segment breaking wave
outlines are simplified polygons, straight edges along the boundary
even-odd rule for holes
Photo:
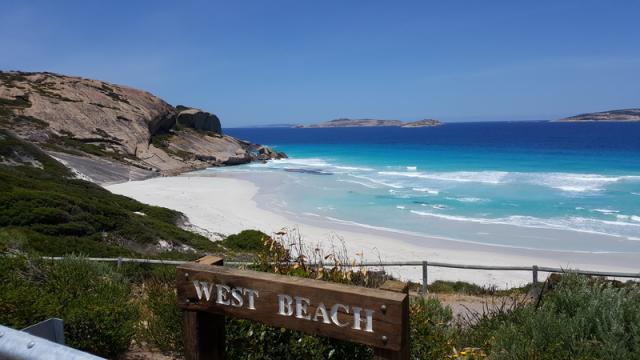
[[[468,171],[448,172],[432,172],[434,173],[419,172],[379,171],[377,174],[387,178],[400,178],[423,179],[427,181],[438,182],[477,183],[494,185],[507,184],[517,184],[517,183],[542,186],[557,189],[566,192],[587,192],[602,191],[609,185],[620,182],[635,182],[640,181],[640,176],[619,176],[590,174],[568,173],[551,173],[487,171],[470,172]]]
[[[409,212],[416,215],[443,219],[447,220],[469,222],[485,224],[491,224],[510,225],[522,227],[554,229],[575,231],[603,235],[610,235],[622,237],[630,239],[640,231],[640,217],[638,217],[638,223],[634,223],[622,221],[611,221],[580,217],[553,218],[546,219],[529,216],[515,215],[499,218],[482,218],[468,217],[414,210],[410,210]],[[635,216],[618,219],[625,220],[629,219],[632,220]]]

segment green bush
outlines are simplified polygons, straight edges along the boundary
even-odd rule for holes
[[[448,354],[450,354],[453,347],[455,332],[452,323],[453,317],[451,309],[442,305],[440,301],[434,298],[429,298],[417,297],[412,299],[410,306],[410,333],[411,359],[443,359]]]
[[[176,211],[144,204],[123,196],[113,194],[98,185],[74,178],[70,171],[34,146],[18,139],[0,129],[0,156],[20,163],[22,159],[31,159],[42,165],[43,169],[27,165],[15,166],[0,164],[0,234],[0,248],[10,249],[13,243],[2,240],[9,232],[24,239],[19,250],[50,256],[60,256],[75,253],[81,253],[93,256],[106,256],[161,255],[161,251],[154,246],[161,240],[180,246],[184,244],[196,249],[199,253],[221,251],[220,246],[204,237],[181,229],[176,224],[182,220],[182,214]],[[183,253],[181,257],[185,259],[197,258],[197,254]]]
[[[460,281],[453,282],[437,280],[432,283],[428,287],[429,292],[436,293],[462,293],[470,295],[481,295],[486,294],[489,290],[478,285]]]
[[[244,320],[228,319],[226,326],[226,352],[229,359],[245,360],[256,359],[308,359],[312,360],[331,359],[370,359],[373,353],[371,348],[365,346],[328,338],[308,335],[295,331],[265,326],[259,323]]]
[[[172,355],[181,354],[183,350],[182,327],[182,311],[178,306],[175,285],[175,270],[173,267],[165,268],[155,270],[152,275],[143,282],[145,292],[142,304],[144,320],[144,324],[140,326],[139,338],[141,341],[151,345],[165,354]]]
[[[625,288],[617,288],[603,282],[589,279],[585,277],[571,275],[564,277],[558,287],[544,297],[539,307],[532,303],[511,313],[485,320],[470,331],[482,331],[490,352],[491,358],[500,359],[638,359],[640,352],[640,288],[633,286]]]
[[[237,234],[229,235],[227,238],[223,240],[222,245],[231,250],[242,251],[262,251],[264,248],[264,241],[268,236],[264,233],[260,231],[256,230],[244,230]]]
[[[20,329],[51,317],[59,317],[65,321],[65,337],[68,345],[102,356],[113,357],[127,350],[134,335],[139,316],[138,308],[131,302],[131,288],[122,276],[114,272],[106,265],[93,263],[77,258],[71,258],[57,262],[46,262],[23,258],[2,256],[0,260],[0,323],[12,327]]]

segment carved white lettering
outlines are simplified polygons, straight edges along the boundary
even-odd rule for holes
[[[215,284],[204,281],[193,280],[193,282],[198,300],[204,300],[208,301],[212,300],[213,291],[214,285],[216,288],[216,294],[215,303],[222,305],[229,305],[235,307],[244,307],[248,302],[247,308],[251,310],[256,310],[256,299],[259,298],[259,292],[256,290],[239,287],[235,288],[222,284]],[[248,301],[245,301],[245,296],[247,297]]]
[[[365,309],[365,321],[361,317],[362,308],[354,306],[352,309],[354,320],[352,329],[357,330],[361,330],[361,322],[364,321],[366,322],[364,331],[369,332],[373,332],[373,316],[374,310]]]
[[[338,314],[338,308],[343,308],[345,312],[345,313],[349,314],[349,307],[342,304],[337,303],[332,306],[331,311],[331,319],[334,324],[340,327],[345,327],[349,325],[348,323],[342,323],[339,321]]]
[[[216,302],[217,304],[226,305],[230,305],[230,301],[229,296],[228,296],[231,290],[232,289],[228,286],[220,284],[216,284],[217,292]]]
[[[310,320],[311,316],[308,312],[308,307],[310,304],[310,300],[306,298],[298,297],[296,295],[295,300],[296,313],[295,317],[301,319]]]
[[[260,296],[259,295],[258,291],[251,289],[246,289],[245,287],[243,294],[248,294],[249,303],[248,308],[251,310],[256,310],[255,305],[255,298],[257,298]]]
[[[319,317],[321,316],[322,318],[322,322],[326,324],[331,324],[331,322],[326,308],[324,304],[323,303],[319,303],[318,308],[317,306],[315,314],[312,320],[317,322]]]
[[[293,314],[293,310],[292,306],[293,300],[291,296],[287,295],[281,295],[283,294],[279,295],[278,294],[278,299],[279,309],[278,314],[281,315],[286,316],[290,316]]]
[[[243,288],[233,288],[231,291],[231,305],[234,307],[242,307],[244,302],[244,300],[242,292]]]
[[[211,296],[211,292],[213,288],[214,285],[209,283],[205,281],[202,281],[194,280],[193,283],[196,290],[196,293],[199,300],[202,300],[203,294],[207,302],[208,301],[209,301]]]

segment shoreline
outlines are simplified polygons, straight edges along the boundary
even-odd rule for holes
[[[238,174],[220,173],[191,172],[173,177],[160,177],[105,186],[111,192],[128,196],[145,203],[169,208],[183,212],[192,224],[209,231],[228,235],[247,229],[257,229],[270,235],[284,228],[297,229],[308,245],[320,245],[324,250],[331,247],[330,240],[342,239],[350,257],[370,261],[431,261],[482,265],[527,266],[532,265],[591,270],[627,272],[638,272],[635,266],[637,254],[623,253],[601,253],[558,251],[501,247],[419,234],[402,233],[344,223],[339,223],[278,211],[276,207],[270,207],[264,191],[258,183]],[[443,280],[472,282],[481,285],[503,288],[523,285],[531,281],[531,271],[478,271],[430,267],[428,281]],[[388,272],[405,280],[421,281],[422,269],[416,266],[386,268]],[[540,272],[539,279],[544,280],[548,274]]]

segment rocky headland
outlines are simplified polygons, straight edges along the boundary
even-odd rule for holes
[[[202,168],[247,163],[252,161],[287,157],[265,146],[253,144],[223,134],[220,121],[216,115],[202,110],[180,105],[174,107],[163,100],[145,91],[102,81],[49,73],[0,72],[0,127],[10,130],[19,137],[38,146],[57,159],[99,183],[117,182],[163,174],[169,175]]]
[[[427,119],[410,122],[406,122],[399,120],[364,119],[355,119],[341,118],[316,124],[302,125],[295,126],[299,128],[327,128],[350,127],[427,127],[441,125],[440,121],[432,119]]]
[[[424,120],[420,120],[411,122],[407,122],[402,124],[401,127],[409,128],[420,127],[430,127],[437,126],[442,124],[439,120],[431,119],[422,119]]]
[[[625,109],[621,110],[614,110],[599,112],[589,113],[563,118],[558,121],[567,122],[577,122],[600,121],[614,121],[619,122],[636,121],[640,121],[640,109]]]

